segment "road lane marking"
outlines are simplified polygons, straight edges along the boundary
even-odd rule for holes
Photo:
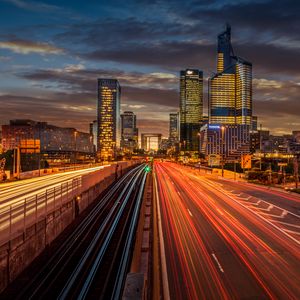
[[[221,265],[219,261],[214,253],[212,253],[212,255],[218,266],[220,271],[223,273],[224,273],[224,270]]]
[[[250,196],[246,198],[242,197],[237,197],[242,200],[246,200],[246,201],[252,198],[252,196]]]
[[[193,216],[190,210],[188,209],[187,209],[191,217],[192,216]]]
[[[290,233],[297,235],[300,235],[300,232],[298,232],[291,230],[283,228],[284,231]]]
[[[274,222],[289,226],[293,227],[298,228],[300,229],[300,226],[298,225],[293,224],[285,222],[280,221],[278,220],[274,220]]]

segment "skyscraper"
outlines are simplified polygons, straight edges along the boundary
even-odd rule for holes
[[[125,111],[121,116],[121,149],[122,147],[125,152],[133,152],[134,149],[138,148],[138,130],[136,127],[136,116],[133,112],[127,111]]]
[[[179,113],[170,113],[169,116],[169,141],[173,144],[179,141]]]
[[[98,159],[103,160],[109,160],[114,159],[116,155],[116,151],[120,146],[120,99],[121,89],[118,80],[114,79],[98,79],[98,93],[97,118],[98,124],[97,143],[97,147]]]
[[[198,135],[202,123],[203,107],[203,75],[202,71],[193,69],[189,69],[180,72],[180,139],[182,150],[187,151],[198,151],[199,147],[199,139]]]
[[[225,31],[218,35],[217,72],[214,76],[209,79],[209,124],[228,124],[251,125],[252,109],[252,64],[249,62],[235,55],[231,43],[231,28],[228,24]]]
[[[217,73],[209,79],[209,125],[203,127],[201,131],[202,150],[208,155],[220,154],[222,157],[222,161],[235,160],[245,153],[249,153],[250,149],[250,133],[252,118],[252,64],[249,62],[235,55],[231,43],[231,27],[227,25],[225,31],[218,35],[217,60]]]

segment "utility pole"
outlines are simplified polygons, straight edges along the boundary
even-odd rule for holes
[[[259,143],[260,142],[259,146],[260,154],[260,172],[262,169],[262,124],[260,124],[259,141],[260,139]]]

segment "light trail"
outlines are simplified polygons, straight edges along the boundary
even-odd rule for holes
[[[230,299],[234,298],[281,299],[299,299],[300,295],[300,248],[298,244],[262,217],[248,209],[222,190],[222,185],[215,185],[201,176],[194,176],[195,171],[170,163],[155,163],[155,168],[158,184],[158,192],[161,203],[162,223],[164,227],[164,234],[171,299]]]
[[[92,172],[98,171],[110,165],[105,166],[101,166],[80,170],[70,171],[63,173],[56,174],[24,180],[17,182],[7,183],[0,186],[0,208],[4,206],[15,204],[19,201],[37,194],[45,192],[47,189],[55,187],[60,185],[65,182],[69,181],[73,179]]]

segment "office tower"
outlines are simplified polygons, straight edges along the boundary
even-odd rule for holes
[[[95,120],[94,121],[90,123],[89,131],[91,136],[92,136],[93,140],[94,147],[97,152],[97,134],[98,122],[99,121]]]
[[[252,109],[252,64],[249,62],[235,55],[231,43],[231,29],[229,25],[227,25],[226,30],[218,35],[217,71],[215,75],[209,79],[209,124],[226,124],[251,125]]]
[[[184,151],[198,151],[199,147],[199,139],[198,135],[202,123],[203,107],[203,75],[202,71],[193,69],[188,69],[180,72],[180,135],[181,149]]]
[[[120,146],[120,99],[121,89],[118,80],[114,79],[98,79],[98,92],[97,119],[98,123],[97,144],[97,149],[98,159],[103,160],[113,160],[116,156],[116,151]]]
[[[138,130],[136,127],[136,116],[134,113],[129,111],[125,111],[121,116],[121,148],[122,148],[124,152],[133,152],[134,149],[138,148]]]
[[[169,140],[171,144],[174,144],[179,141],[179,113],[170,113],[169,116]]]

